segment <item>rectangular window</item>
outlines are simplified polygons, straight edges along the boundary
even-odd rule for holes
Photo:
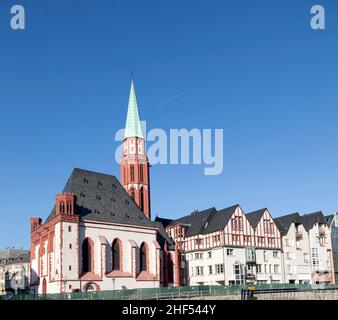
[[[264,268],[265,274],[268,274],[268,265],[266,264],[265,263]]]
[[[314,269],[318,269],[319,267],[319,259],[318,248],[312,248],[311,252],[312,258],[312,265]]]
[[[279,258],[279,252],[277,251],[273,251],[273,258]]]
[[[223,274],[224,270],[223,264],[216,264],[215,267],[215,273],[218,274]]]
[[[196,275],[198,276],[203,275],[203,267],[199,266],[197,266],[196,269]]]
[[[268,251],[263,251],[263,256],[264,262],[267,262],[268,261],[267,252]]]
[[[257,264],[257,273],[262,273],[262,265],[261,264]]]
[[[202,259],[203,255],[202,253],[195,253],[195,259]]]
[[[68,231],[71,232],[72,228],[71,230],[71,226],[68,226]]]
[[[234,250],[232,249],[227,249],[227,256],[233,256],[233,254]]]
[[[258,244],[260,245],[264,245],[265,243],[265,238],[263,237],[258,237]]]
[[[250,241],[250,237],[246,235],[243,236],[243,240],[245,243],[249,243]]]
[[[291,240],[289,239],[285,239],[285,245],[288,247],[292,246],[291,245]]]
[[[304,253],[304,261],[305,263],[309,263],[310,262],[310,258],[308,253]]]
[[[208,267],[209,271],[209,275],[211,275],[213,273],[212,270],[212,265],[209,265]]]
[[[276,264],[274,266],[274,274],[279,274],[279,266],[280,265]]]
[[[287,252],[286,254],[286,258],[289,260],[292,260],[293,256],[291,252]]]
[[[72,249],[72,244],[69,244],[69,249]]]
[[[208,253],[208,258],[211,258],[212,256],[212,252],[210,250]]]
[[[69,264],[69,271],[71,271],[71,266]]]

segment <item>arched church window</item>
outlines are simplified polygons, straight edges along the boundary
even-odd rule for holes
[[[93,252],[93,245],[91,241],[87,238],[86,238],[83,243],[82,246],[82,271],[83,273],[92,272],[93,268],[92,262]]]
[[[65,213],[65,204],[62,200],[60,203],[60,213],[63,214]]]
[[[121,254],[121,244],[119,240],[120,239],[115,239],[112,244],[112,270],[121,270],[120,260]]]
[[[143,186],[140,191],[140,208],[142,212],[144,209],[144,193]]]
[[[140,271],[147,271],[147,262],[148,256],[147,258],[148,251],[146,243],[143,242],[141,245],[140,250]]]
[[[143,182],[143,166],[141,163],[140,168],[140,182]]]
[[[133,188],[131,191],[131,194],[130,194],[133,200],[135,201],[135,192]]]
[[[130,178],[133,183],[134,181],[134,165],[131,165],[130,168]]]

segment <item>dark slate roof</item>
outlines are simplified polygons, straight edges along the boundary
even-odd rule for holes
[[[18,262],[29,262],[30,259],[30,255],[29,250],[19,249],[9,248],[5,248],[7,249],[0,250],[0,264],[4,264]]]
[[[294,213],[283,216],[276,218],[273,219],[277,227],[281,233],[282,235],[286,235],[292,223],[297,223],[295,224],[301,223],[300,215],[297,211],[296,213]]]
[[[154,224],[154,226],[158,229],[157,236],[157,241],[162,249],[164,248],[164,243],[167,242],[167,245],[170,250],[174,250],[175,248],[175,244],[174,242],[169,236],[165,230],[165,228],[161,222],[157,221],[156,221],[152,223]]]
[[[203,233],[206,234],[210,233],[224,229],[234,212],[239,205],[238,204],[227,208],[225,208],[214,213],[214,214],[206,227],[204,228]]]
[[[76,197],[76,214],[80,215],[80,220],[88,220],[124,224],[148,227],[154,227],[153,223],[148,219],[124,189],[116,177],[111,175],[93,172],[76,168],[72,173],[65,186],[63,192],[73,193]],[[55,214],[55,206],[47,219],[47,221],[52,219]]]
[[[327,225],[329,226],[334,218],[334,217],[333,213],[332,215],[329,215],[325,216],[325,220]]]
[[[246,217],[253,228],[256,228],[262,217],[264,213],[267,209],[268,208],[265,208],[261,209],[245,214]]]
[[[160,222],[163,226],[164,228],[168,226],[168,225],[174,220],[165,218],[161,218],[157,216],[155,218],[155,222]]]
[[[216,211],[217,210],[213,207],[199,212],[194,212],[190,214],[173,221],[169,224],[169,226],[178,224],[180,225],[184,225],[188,227],[186,234],[185,232],[185,237],[189,237],[202,233],[206,222],[210,223],[209,222],[212,218]]]
[[[306,231],[310,230],[316,222],[317,223],[324,224],[326,223],[325,218],[322,212],[320,211],[309,214],[303,215],[299,218],[301,218],[301,222],[303,225]]]

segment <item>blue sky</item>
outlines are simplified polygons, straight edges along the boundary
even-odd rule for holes
[[[338,210],[338,143],[337,139],[338,101],[338,5],[336,1],[248,0],[188,1],[128,0],[21,0],[17,1],[1,0],[0,5],[0,144],[1,151],[0,182],[0,246],[29,246],[29,218],[33,216],[47,217],[54,203],[55,194],[61,190],[74,167],[119,175],[118,165],[114,162],[115,132],[125,125],[129,90],[129,74],[133,69],[141,116],[149,128],[201,128],[224,128],[224,172],[218,176],[204,176],[204,166],[160,165],[151,167],[152,214],[174,218],[192,211],[213,206],[220,208],[239,203],[246,212],[265,207],[275,216],[297,211],[304,213],[319,210],[329,213]],[[26,31],[14,31],[9,28],[10,6],[19,3],[26,8]],[[326,10],[326,30],[315,31],[310,28],[310,7],[315,4],[323,4]]]

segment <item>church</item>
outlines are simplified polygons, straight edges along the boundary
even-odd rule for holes
[[[54,207],[45,221],[35,217],[30,219],[31,243],[30,257],[31,267],[31,286],[40,294],[130,289],[180,285],[180,254],[173,241],[166,232],[161,222],[151,220],[149,163],[146,154],[145,140],[142,131],[134,84],[132,79],[131,84],[123,146],[123,155],[120,162],[120,181],[112,175],[75,168],[66,183],[62,192],[56,194]]]

